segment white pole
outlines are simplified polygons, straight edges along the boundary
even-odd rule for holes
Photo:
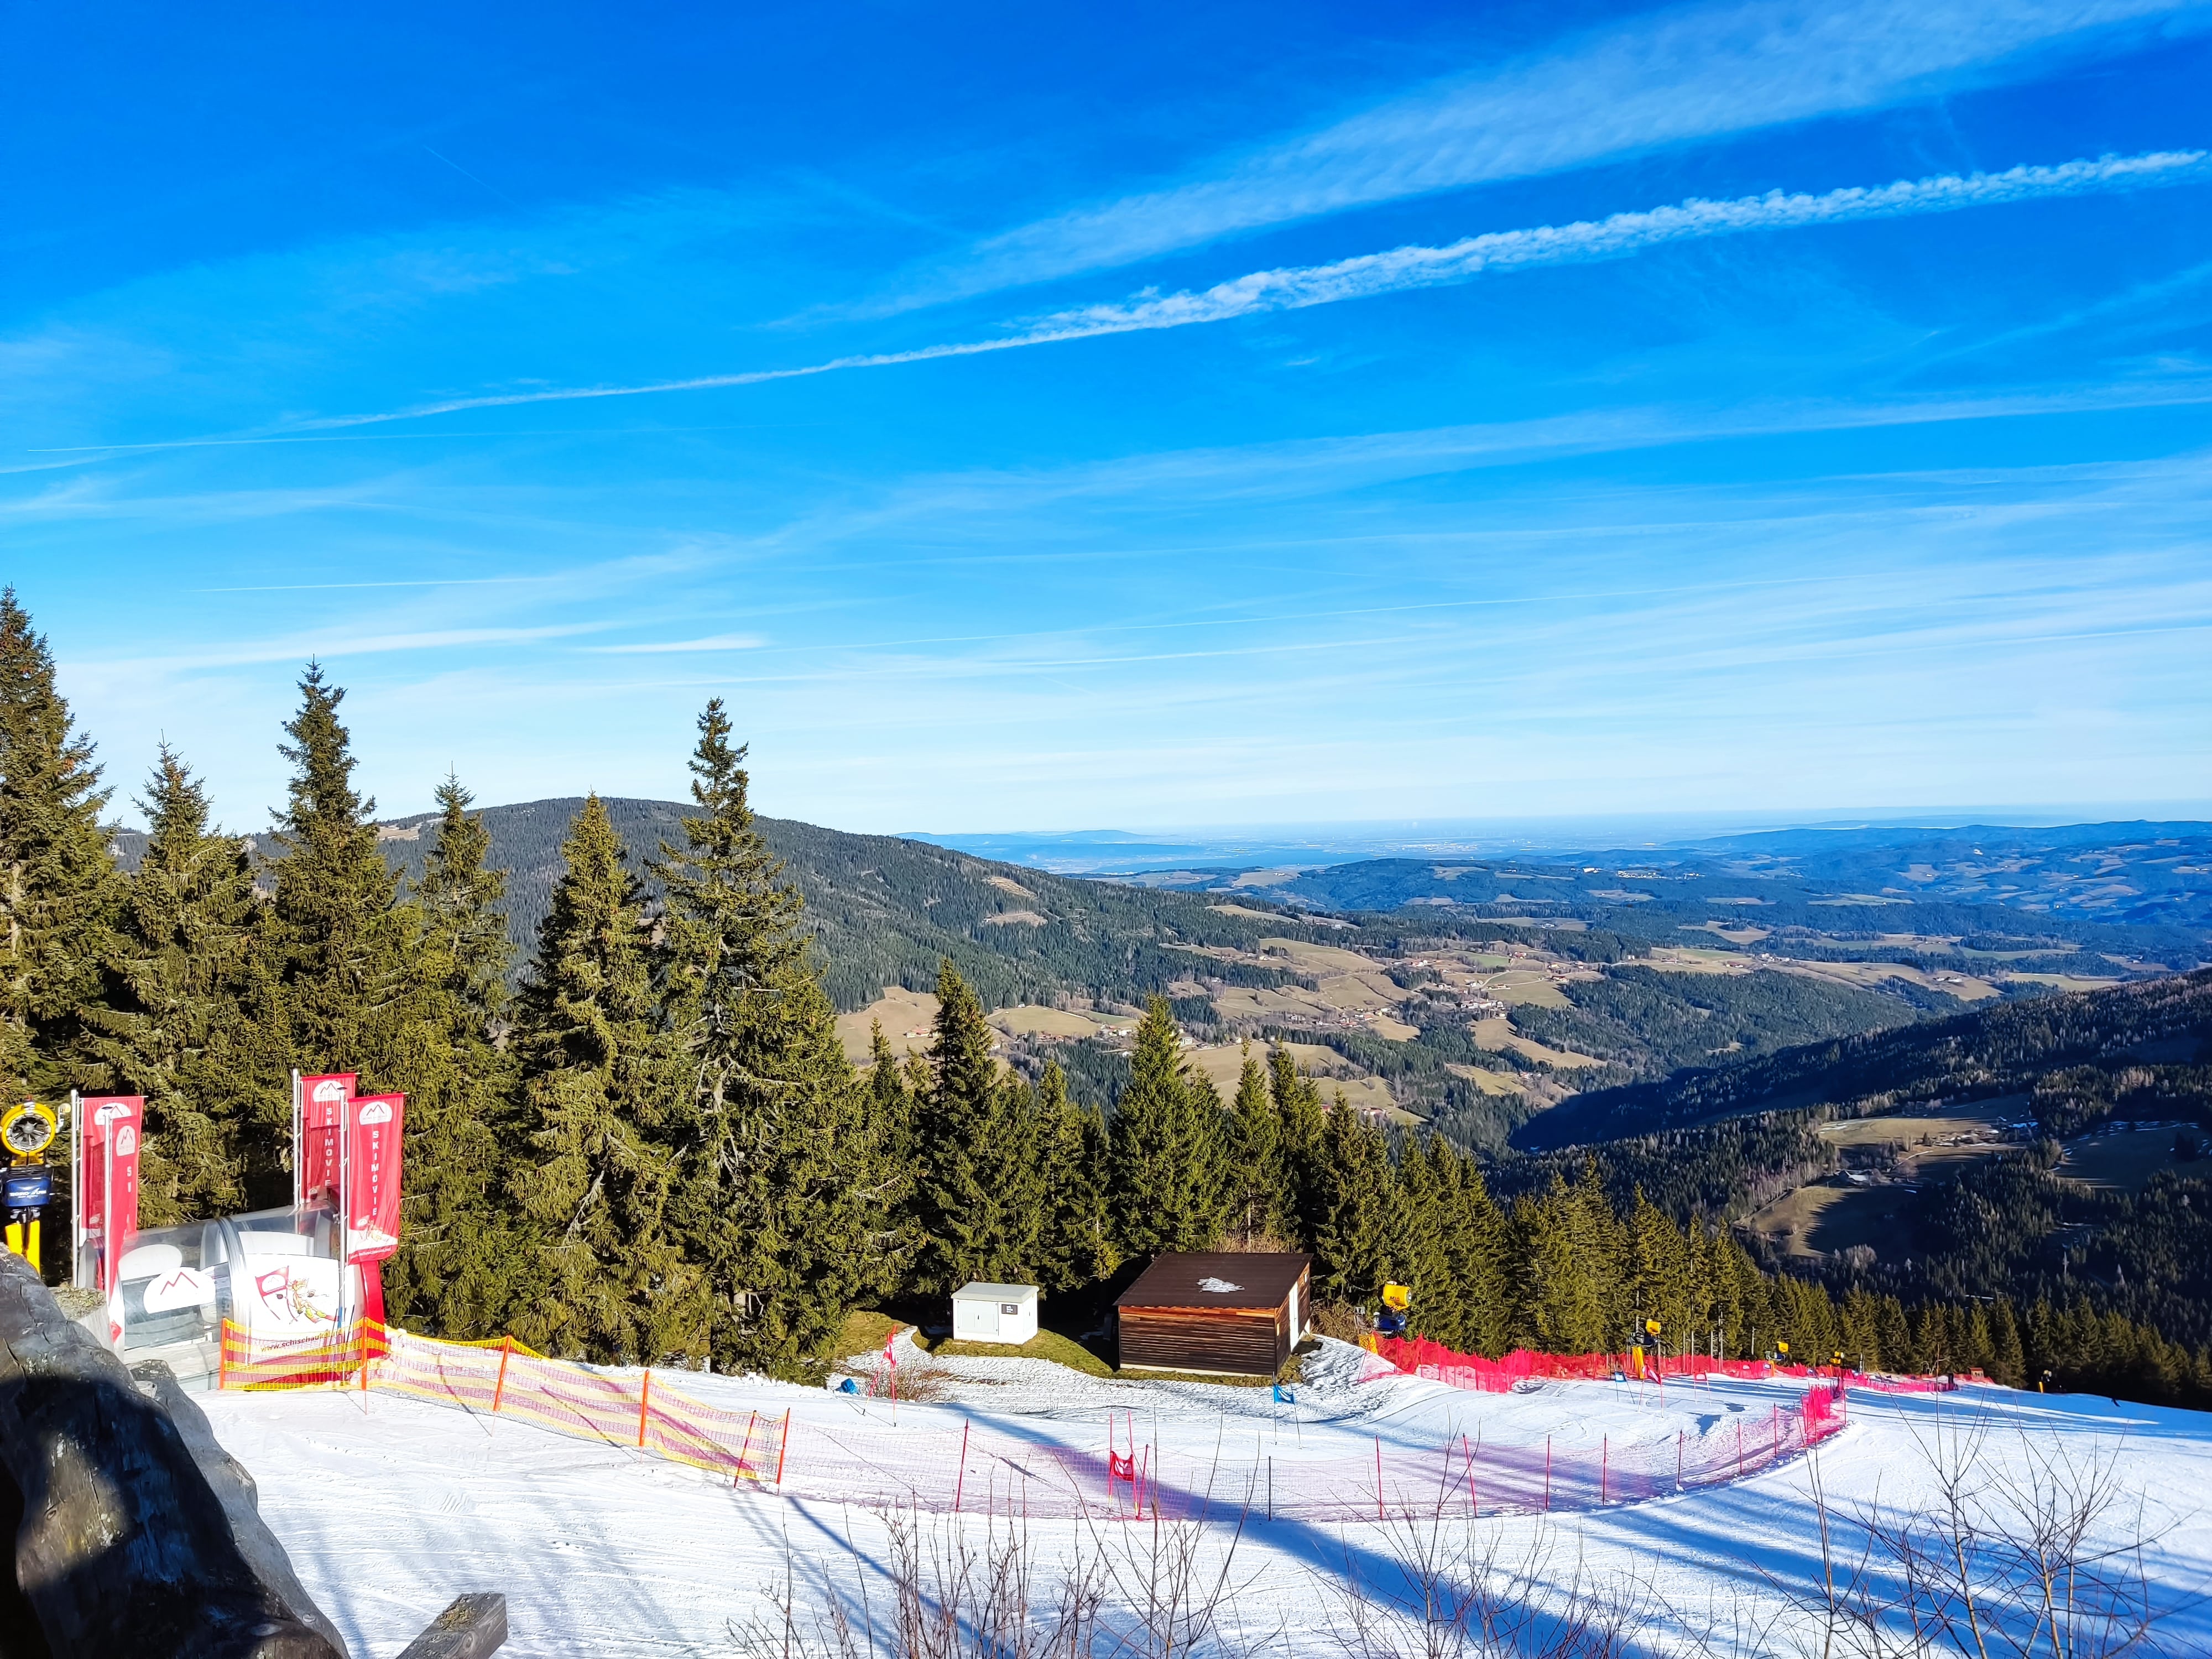
[[[75,1288],[88,1288],[83,1285],[82,1248],[85,1237],[81,1127],[82,1111],[80,1095],[72,1089],[70,1099],[71,1267],[70,1283]]]
[[[337,1205],[340,1277],[339,1281],[340,1325],[349,1322],[344,1316],[349,1310],[349,1097],[338,1102]]]
[[[103,1265],[101,1289],[103,1294],[112,1296],[118,1279],[115,1254],[114,1205],[114,1157],[115,1119],[110,1118],[103,1141],[103,1230],[101,1253]]]
[[[297,1222],[297,1214],[303,1202],[303,1105],[301,1073],[294,1067],[291,1073],[292,1134],[292,1165],[295,1225]]]

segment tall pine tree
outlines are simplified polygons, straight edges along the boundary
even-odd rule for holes
[[[835,1011],[808,957],[801,896],[762,837],[749,803],[750,779],[720,698],[702,711],[690,768],[696,812],[684,817],[682,844],[663,843],[655,869],[665,889],[665,941],[658,955],[658,974],[678,1084],[684,1150],[673,1218],[687,1253],[704,1273],[708,1344],[717,1363],[793,1377],[806,1373],[860,1295],[877,1279],[877,1254],[889,1243],[900,1174],[880,1156],[879,1134],[835,1029]]]
[[[51,1094],[67,1086],[63,1060],[80,1034],[79,1012],[97,1000],[119,886],[99,815],[107,800],[90,743],[77,729],[57,687],[54,663],[45,637],[35,633],[12,587],[0,592],[0,1088],[12,1102],[31,1092]]]
[[[1164,1000],[1155,996],[1138,1029],[1129,1082],[1117,1103],[1112,1123],[1113,1211],[1117,1246],[1127,1256],[1210,1249],[1218,1240],[1223,1223],[1226,1127],[1218,1099],[1208,1083],[1186,1076],[1179,1057],[1180,1035]]]
[[[1322,1184],[1326,1164],[1326,1115],[1316,1084],[1300,1072],[1288,1048],[1278,1043],[1269,1056],[1269,1085],[1278,1120],[1285,1218],[1297,1243],[1310,1248],[1323,1218]]]
[[[211,827],[205,790],[165,743],[140,805],[151,825],[143,858],[129,881],[107,956],[106,996],[85,1011],[88,1080],[104,1090],[143,1096],[146,1115],[140,1170],[141,1215],[149,1226],[233,1213],[245,1207],[243,1130],[252,1112],[248,1009],[258,910],[246,844]]]
[[[515,1038],[521,1064],[527,1143],[512,1187],[526,1225],[531,1273],[515,1318],[519,1335],[549,1352],[601,1361],[653,1364],[704,1354],[700,1278],[672,1235],[667,1208],[677,1176],[673,1093],[657,1020],[640,884],[625,869],[623,847],[596,793],[578,814],[562,848],[564,861],[520,1003]]]
[[[513,1052],[498,1041],[511,1008],[507,976],[512,953],[502,909],[506,872],[489,868],[489,835],[458,779],[449,776],[435,792],[441,815],[416,901],[422,919],[416,962],[417,1021],[412,1023],[401,1243],[385,1271],[388,1311],[416,1329],[463,1340],[487,1337],[503,1328],[515,1288],[517,1243],[508,1223],[505,1194],[514,1146],[516,1066]]]
[[[1077,1105],[1069,1097],[1063,1072],[1056,1063],[1048,1063],[1039,1084],[1036,1106],[1039,1161],[1044,1181],[1044,1233],[1038,1255],[1039,1282],[1047,1291],[1066,1291],[1103,1281],[1111,1276],[1120,1260],[1113,1246],[1103,1176],[1107,1166],[1105,1124],[1100,1113]]]
[[[993,1035],[974,993],[947,957],[940,969],[930,1085],[916,1106],[915,1213],[920,1241],[920,1284],[941,1293],[971,1280],[1015,1282],[1036,1272],[1044,1240],[1044,1188],[1039,1167],[1037,1115],[1027,1087],[1005,1073],[993,1053]]]
[[[380,854],[374,801],[355,790],[350,734],[337,715],[346,692],[329,684],[319,664],[310,662],[300,683],[301,707],[284,728],[289,739],[279,750],[293,767],[286,805],[279,815],[271,936],[293,1061],[305,1072],[356,1071],[365,1090],[420,1088],[401,1049],[402,1028],[418,1015],[417,912],[398,902],[398,876]],[[289,1188],[276,1155],[289,1132],[289,1104],[283,1092],[258,1089],[261,1133],[252,1141],[247,1177],[255,1202],[281,1203]]]
[[[1236,1098],[1231,1107],[1232,1127],[1229,1199],[1231,1224],[1248,1245],[1267,1240],[1281,1240],[1291,1231],[1285,1178],[1281,1124],[1261,1066],[1245,1044]]]

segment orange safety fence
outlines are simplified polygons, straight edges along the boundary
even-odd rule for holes
[[[514,1341],[448,1343],[366,1322],[317,1341],[258,1340],[225,1324],[220,1387],[251,1390],[322,1388],[396,1394],[493,1418],[514,1418],[568,1437],[637,1449],[795,1498],[871,1507],[1109,1520],[1223,1516],[1322,1523],[1587,1510],[1731,1483],[1771,1468],[1842,1427],[1844,1402],[1838,1389],[1816,1387],[1798,1404],[1717,1417],[1703,1428],[1644,1437],[1485,1446],[1479,1433],[1424,1445],[1376,1434],[1363,1452],[1308,1455],[1288,1437],[1254,1442],[1249,1455],[1138,1441],[1135,1418],[1109,1419],[1103,1444],[1074,1445],[1009,1430],[896,1424],[878,1417],[842,1425],[793,1421],[792,1413],[726,1412],[699,1403],[668,1383],[669,1373],[612,1371],[544,1357]]]
[[[738,1480],[774,1480],[784,1443],[783,1417],[721,1411],[692,1400],[648,1370],[632,1375],[544,1357],[511,1338],[489,1342],[447,1342],[363,1321],[329,1337],[294,1342],[257,1339],[225,1322],[218,1387],[251,1390],[332,1387],[392,1393],[491,1415],[518,1418],[574,1437],[629,1446]]]

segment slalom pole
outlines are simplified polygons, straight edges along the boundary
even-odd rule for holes
[[[1609,1501],[1609,1434],[1601,1437],[1601,1508]]]
[[[650,1385],[650,1367],[642,1372],[636,1443],[639,1449],[643,1449],[646,1444]]]
[[[1267,1517],[1271,1522],[1273,1519],[1273,1500],[1272,1455],[1267,1457]]]
[[[782,1431],[780,1440],[775,1485],[781,1486],[790,1434],[791,1410],[787,1407],[784,1418]]]
[[[1468,1443],[1467,1437],[1463,1433],[1462,1439],[1463,1452],[1466,1457],[1470,1501],[1470,1519],[1479,1519],[1479,1501],[1475,1475],[1474,1453]]]
[[[498,1413],[503,1395],[504,1382],[513,1350],[513,1337],[509,1334],[502,1337],[501,1358],[491,1408],[493,1414]]]
[[[969,1443],[970,1423],[963,1419],[962,1447],[956,1483],[955,1515],[960,1514],[962,1504],[962,1497],[964,1491],[964,1472]]]
[[[757,1422],[758,1413],[757,1410],[750,1413],[745,1437],[742,1446],[738,1461],[738,1473],[733,1476],[733,1485],[743,1479],[745,1472],[750,1467],[749,1462],[750,1444]]]

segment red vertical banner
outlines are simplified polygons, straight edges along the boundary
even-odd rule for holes
[[[377,1262],[396,1251],[400,1220],[404,1095],[396,1094],[356,1097],[350,1108],[350,1139],[346,1162],[349,1200],[347,1212],[348,1261],[356,1263]]]
[[[359,1075],[349,1073],[301,1077],[300,1081],[301,1103],[300,1194],[303,1203],[314,1203],[320,1196],[336,1196],[340,1164],[339,1141],[342,1107],[353,1097]]]
[[[81,1166],[75,1173],[87,1236],[98,1242],[100,1290],[112,1292],[118,1283],[116,1269],[137,1231],[139,1152],[143,1128],[143,1099],[139,1097],[90,1097],[81,1100]]]

